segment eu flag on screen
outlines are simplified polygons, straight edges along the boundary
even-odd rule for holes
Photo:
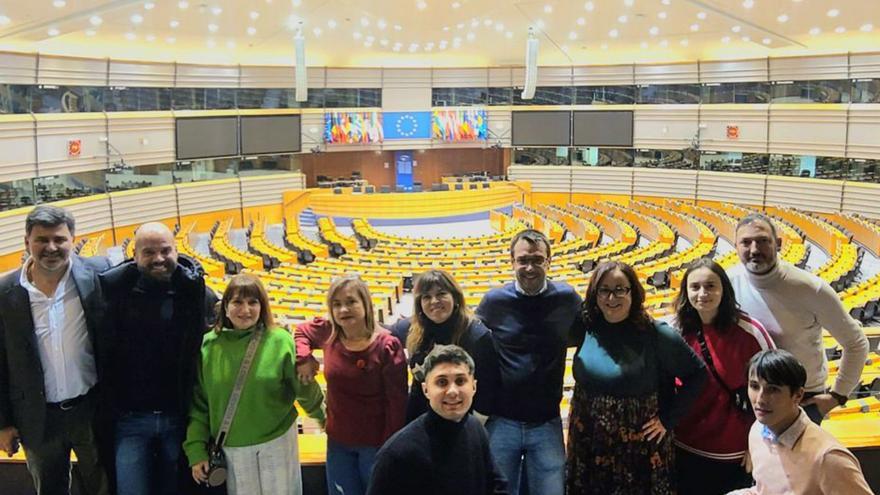
[[[431,137],[432,128],[431,125],[431,112],[383,112],[383,132],[385,140],[406,139],[427,139]]]

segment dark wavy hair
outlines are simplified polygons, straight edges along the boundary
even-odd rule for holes
[[[581,308],[581,315],[587,330],[592,332],[596,328],[607,323],[598,305],[598,292],[601,281],[607,274],[618,269],[627,279],[630,285],[631,307],[626,321],[640,330],[649,330],[653,328],[653,319],[644,308],[645,296],[645,291],[638,278],[637,274],[629,264],[618,261],[604,261],[598,265],[594,271]]]
[[[737,321],[746,314],[740,308],[736,300],[734,290],[730,280],[723,268],[711,258],[703,257],[690,264],[684,274],[675,303],[676,315],[676,324],[683,334],[693,333],[702,327],[703,323],[698,312],[689,301],[687,287],[690,274],[701,268],[708,268],[720,278],[722,292],[717,314],[711,323],[721,332],[736,325]]]
[[[413,290],[414,309],[411,324],[405,344],[411,356],[421,350],[426,340],[425,329],[429,324],[429,319],[421,307],[421,300],[427,292],[434,288],[439,288],[449,293],[453,299],[453,310],[450,316],[452,330],[451,343],[458,345],[471,322],[472,317],[466,303],[462,289],[450,274],[442,270],[429,270],[417,276]]]

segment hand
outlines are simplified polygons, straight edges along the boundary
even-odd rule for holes
[[[0,451],[5,451],[9,458],[16,454],[19,449],[19,431],[13,426],[0,429]]]
[[[319,367],[319,363],[313,358],[308,358],[297,365],[296,368],[297,375],[300,381],[304,384],[308,384],[312,382],[317,374]]]
[[[753,468],[752,462],[751,460],[750,453],[747,449],[742,460],[741,465],[746,473],[751,473]]]
[[[198,484],[202,484],[207,483],[209,465],[209,461],[202,461],[192,466],[192,476],[194,480]]]
[[[658,444],[661,442],[667,431],[665,427],[657,416],[653,416],[643,427],[642,430],[643,438],[648,441],[656,440]]]
[[[813,404],[815,404],[822,417],[824,417],[833,409],[839,406],[837,399],[829,393],[822,393],[814,396],[801,402],[802,406]]]

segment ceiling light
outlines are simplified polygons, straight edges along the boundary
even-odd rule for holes
[[[398,24],[395,24],[393,27],[394,30],[397,31],[402,31],[402,26]]]
[[[219,26],[215,24],[212,23],[207,26],[209,31],[213,33],[213,32],[217,32],[219,30]]]
[[[838,9],[831,9],[827,11],[827,16],[833,18],[839,16],[840,12]]]
[[[501,22],[495,24],[495,30],[499,32],[503,32],[504,30],[504,26]]]
[[[333,29],[334,29],[337,27],[337,23],[335,20],[331,19],[327,21],[327,24],[328,28]]]
[[[359,40],[362,38],[362,34],[359,32],[355,31],[352,35],[355,40]]]
[[[653,26],[649,29],[649,33],[651,36],[655,36],[659,34],[659,29],[657,26]]]
[[[419,0],[416,4],[416,5],[419,10],[423,10],[427,8],[427,3],[423,0]]]
[[[455,37],[453,40],[453,46],[455,47],[459,47],[462,43],[462,38],[458,37]]]
[[[398,52],[400,51],[401,47],[399,45],[395,45],[392,49],[393,51]]]
[[[226,47],[229,49],[233,49],[237,46],[236,45],[235,41],[232,40],[228,40],[226,43]]]
[[[11,23],[11,19],[8,16],[4,15],[0,15],[0,25],[6,25],[10,23]]]
[[[815,36],[821,33],[821,29],[818,27],[814,27],[809,30],[809,34],[813,36]]]
[[[292,0],[292,4],[294,7],[298,7],[302,4],[302,0]],[[271,0],[265,0],[268,2],[266,3],[271,3]]]
[[[156,38],[154,35],[150,34],[148,34],[145,38],[147,42],[154,42]]]
[[[664,20],[667,18],[667,13],[664,11],[662,11],[657,14],[657,16],[658,18]]]
[[[865,24],[860,27],[860,30],[864,32],[868,32],[872,31],[874,27],[872,24],[868,23],[869,24]]]
[[[216,42],[212,39],[208,39],[210,40],[207,40],[206,44],[208,48],[215,48],[216,46]]]
[[[47,34],[51,37],[58,36],[60,33],[60,31],[56,28],[53,27],[48,29]]]
[[[538,19],[535,24],[538,29],[544,29],[546,25],[544,21],[540,19]]]
[[[142,23],[144,19],[142,15],[137,13],[135,14],[134,14],[130,17],[130,21],[134,24],[140,24]]]
[[[617,28],[610,30],[608,34],[610,38],[616,38],[619,36],[619,32]]]
[[[85,34],[88,36],[94,36],[98,33],[96,31],[92,29],[89,29],[85,31]]]
[[[788,21],[789,20],[789,16],[786,14],[782,14],[777,17],[777,21],[781,23],[784,23]]]
[[[488,27],[492,26],[493,22],[491,19],[487,19],[483,21],[483,24],[487,27]]]
[[[257,33],[257,29],[255,27],[251,26],[249,26],[246,31],[249,36],[253,36]]]
[[[145,2],[144,5],[144,9],[147,10],[151,10],[155,7],[155,3],[151,2]]]
[[[510,31],[508,31],[505,33],[505,37],[509,39],[512,39],[513,35],[514,34]]]
[[[640,43],[640,47],[643,49],[647,49],[649,45],[648,44],[648,43],[644,41]]]
[[[576,40],[577,38],[577,33],[573,31],[570,31],[568,34],[568,39],[571,40]]]
[[[549,14],[553,12],[553,6],[548,4],[544,6],[543,9],[545,13]]]
[[[255,20],[259,18],[259,12],[255,11],[251,11],[249,14],[250,19]]]
[[[100,16],[94,15],[89,18],[89,23],[93,26],[99,26],[102,24],[103,20]]]
[[[699,24],[692,24],[690,27],[691,32],[695,32],[699,31],[700,27]]]
[[[587,1],[584,5],[584,9],[588,11],[593,11],[595,7],[594,2],[592,1]]]
[[[737,33],[739,33],[740,32],[742,28],[738,25],[735,25],[731,27],[732,32]]]
[[[701,20],[705,20],[707,17],[707,16],[706,12],[701,12],[703,11],[696,13],[696,17]]]
[[[363,27],[367,27],[370,25],[370,21],[368,18],[364,17],[363,16],[360,20],[360,25]]]
[[[312,31],[314,35],[314,36],[318,37],[322,35],[323,31],[321,28],[316,26],[317,27],[314,27]]]
[[[218,6],[215,6],[211,8],[211,10],[212,14],[216,16],[221,14],[223,10],[222,9],[222,8]]]
[[[667,6],[671,4],[671,0],[661,0],[661,2],[663,5],[667,5]]]
[[[54,0],[53,2],[53,6],[57,8],[62,8],[66,6],[66,1],[64,0]]]
[[[127,40],[132,41],[136,39],[136,34],[132,32],[128,32],[124,35]]]
[[[683,46],[688,46],[689,44],[689,40],[687,39],[683,39],[680,41],[680,45]]]
[[[578,19],[577,17],[576,23],[581,26],[585,25],[586,22],[585,19],[586,18],[580,17]]]
[[[628,22],[628,18],[626,15],[622,15],[617,18],[618,22],[622,23],[626,23]]]
[[[741,40],[745,42],[750,42],[751,40],[749,36],[743,36],[742,35]]]
[[[386,29],[387,25],[387,22],[383,19],[379,19],[376,24],[379,29],[382,30]]]
[[[176,42],[176,38],[172,37],[167,37],[165,41],[169,44],[173,44]]]
[[[418,44],[413,43],[409,45],[408,51],[412,53],[418,50],[419,46]]]
[[[179,21],[175,20],[171,20],[168,25],[172,28],[176,28],[180,25]]]
[[[724,44],[730,43],[731,39],[730,36],[725,36],[721,38],[722,43],[726,43]]]
[[[474,18],[471,22],[470,25],[475,28],[479,26],[480,23],[478,19]]]
[[[624,2],[625,6],[630,7],[634,4],[634,0],[624,0]]]
[[[178,5],[179,9],[187,9],[189,6],[189,2],[185,0],[182,0],[178,2]]]
[[[765,45],[769,45],[772,41],[770,38],[766,38],[766,37],[762,39],[762,43]]]
[[[366,41],[371,43],[375,41],[375,37],[371,35],[367,35],[365,39]]]
[[[466,35],[466,39],[469,41],[474,41],[476,36],[475,33],[471,32],[470,32]]]
[[[389,43],[390,42],[386,39],[381,39],[379,43],[383,46],[383,47],[388,45]],[[441,42],[441,46],[445,45],[443,44],[445,43]]]
[[[451,6],[453,9],[457,9],[461,7],[461,3],[456,1],[451,4]]]
[[[754,5],[754,1],[752,0],[744,0],[742,4],[743,7],[747,9],[751,9]]]
[[[367,48],[371,48],[373,44],[373,42],[367,41],[366,40],[363,44],[364,47]]]
[[[835,32],[839,34],[845,33],[846,32],[846,28],[844,26],[840,26],[836,28],[835,27]]]
[[[667,48],[668,46],[668,41],[666,40],[660,40],[662,41],[658,44],[663,48]]]

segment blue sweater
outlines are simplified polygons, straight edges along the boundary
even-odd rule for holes
[[[485,295],[476,311],[477,315],[491,331],[498,350],[501,375],[501,386],[495,397],[495,413],[500,416],[521,422],[545,422],[559,417],[566,349],[569,343],[577,340],[577,333],[583,334],[579,316],[581,299],[571,286],[565,283],[548,281],[546,290],[538,295],[528,296],[515,291],[513,282],[492,290]]]

